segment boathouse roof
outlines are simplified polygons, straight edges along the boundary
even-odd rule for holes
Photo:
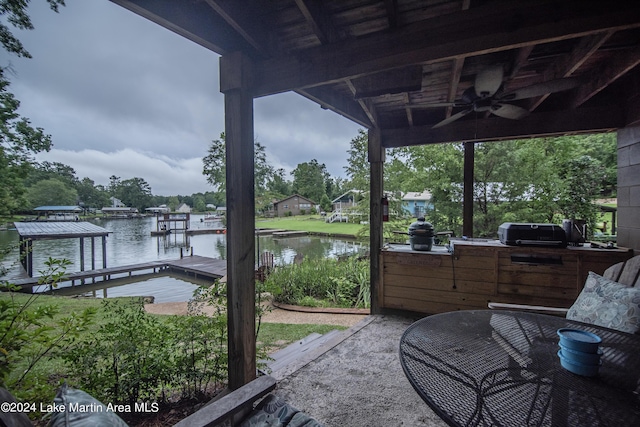
[[[80,212],[84,209],[78,206],[40,206],[33,209],[35,211],[44,211],[49,212],[47,211],[68,212]]]
[[[34,240],[43,239],[56,239],[69,238],[92,237],[106,236],[111,232],[104,228],[88,222],[41,222],[35,221],[33,222],[15,222],[14,224],[21,238],[26,238]]]

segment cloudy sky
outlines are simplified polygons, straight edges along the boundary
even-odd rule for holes
[[[147,181],[156,195],[184,195],[211,190],[202,173],[202,159],[211,140],[217,139],[224,128],[224,99],[219,90],[218,55],[132,13],[106,0],[68,0],[58,15],[50,10],[45,0],[32,0],[29,10],[35,30],[14,32],[34,58],[23,59],[0,50],[0,65],[12,68],[10,91],[22,102],[19,113],[52,136],[54,148],[37,159],[63,163],[74,167],[79,178],[88,177],[105,186],[111,174],[125,179],[140,177]],[[255,100],[254,107],[256,137],[266,148],[268,163],[289,173],[297,164],[315,159],[326,165],[331,176],[343,176],[350,140],[357,135],[358,125],[293,93],[287,93]]]

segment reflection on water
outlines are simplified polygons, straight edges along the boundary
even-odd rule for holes
[[[192,249],[194,255],[226,259],[226,234],[201,234],[190,236],[180,233],[170,234],[165,237],[151,237],[150,232],[156,229],[156,219],[152,217],[135,219],[95,219],[94,223],[110,231],[106,244],[107,267],[113,267],[166,259],[178,259],[181,251],[187,256]],[[297,254],[313,259],[339,256],[346,254],[362,254],[368,250],[368,245],[361,242],[326,237],[310,236],[279,238],[268,236],[256,237],[256,251],[261,253],[267,251],[274,254],[275,264],[291,264]],[[33,241],[34,275],[46,269],[45,261],[50,257],[68,259],[72,263],[66,271],[80,271],[80,260],[79,239],[60,239]],[[0,262],[10,270],[3,279],[17,278],[23,272],[18,262],[18,236],[16,231],[0,231],[0,251],[4,248],[10,248],[9,252]],[[204,216],[193,214],[191,218],[190,229],[218,228],[223,227],[221,223],[199,221]],[[95,243],[95,268],[102,268],[101,238],[96,238]],[[91,269],[91,238],[85,238],[85,270]],[[136,291],[135,295],[156,295],[153,293],[140,293]],[[168,288],[178,292],[177,286],[172,285]],[[112,296],[113,290],[109,290],[107,295]]]
[[[54,291],[57,295],[80,295],[88,297],[106,298],[110,298],[126,296],[154,296],[154,303],[175,302],[188,301],[192,297],[195,290],[200,286],[210,286],[212,281],[203,279],[196,279],[192,277],[181,276],[172,276],[164,274],[147,274],[142,276],[135,276],[107,281],[108,287],[104,283],[88,284],[72,288],[68,287],[61,288]]]

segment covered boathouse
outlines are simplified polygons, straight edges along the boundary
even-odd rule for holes
[[[29,277],[33,277],[33,240],[68,239],[75,238],[79,239],[80,261],[80,270],[85,271],[84,261],[85,257],[84,242],[84,238],[91,238],[91,270],[95,269],[95,237],[101,237],[102,259],[102,268],[107,268],[106,249],[106,238],[110,232],[104,228],[88,222],[39,222],[15,222],[14,224],[19,235],[19,251],[20,261],[25,271]],[[55,257],[55,253],[50,255]]]

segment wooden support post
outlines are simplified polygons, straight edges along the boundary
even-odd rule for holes
[[[91,239],[91,270],[95,270],[95,237],[92,236]],[[92,283],[95,283],[95,276],[92,276]]]
[[[32,239],[27,239],[26,242],[26,251],[27,269],[27,273],[29,277],[33,277],[33,243]]]
[[[106,250],[106,236],[102,236],[102,268],[105,269],[106,269],[107,265]],[[103,280],[107,280],[107,276],[103,276]]]
[[[255,302],[255,280],[254,276],[255,254],[254,232],[255,226],[254,173],[254,131],[252,85],[252,65],[250,59],[238,51],[223,56],[220,60],[220,87],[225,96],[226,176],[227,224],[227,293],[228,315],[228,361],[229,389],[234,390],[248,383],[256,377]]]
[[[383,242],[382,200],[383,194],[383,165],[385,152],[382,146],[380,130],[374,129],[369,131],[368,136],[368,160],[370,164],[370,272],[371,294],[371,314],[380,314],[380,307],[379,294],[381,283],[381,273],[380,254]]]
[[[28,273],[27,260],[27,244],[26,239],[25,239],[21,237],[19,239],[19,261],[23,267],[26,273],[27,271]]]
[[[79,240],[80,244],[80,271],[84,271],[85,269],[84,260],[85,262],[84,245],[84,238],[80,236]],[[85,282],[84,278],[81,279],[81,284],[84,284]]]
[[[474,168],[474,142],[466,142],[464,145],[464,152],[463,201],[463,236],[473,237],[473,206]]]

